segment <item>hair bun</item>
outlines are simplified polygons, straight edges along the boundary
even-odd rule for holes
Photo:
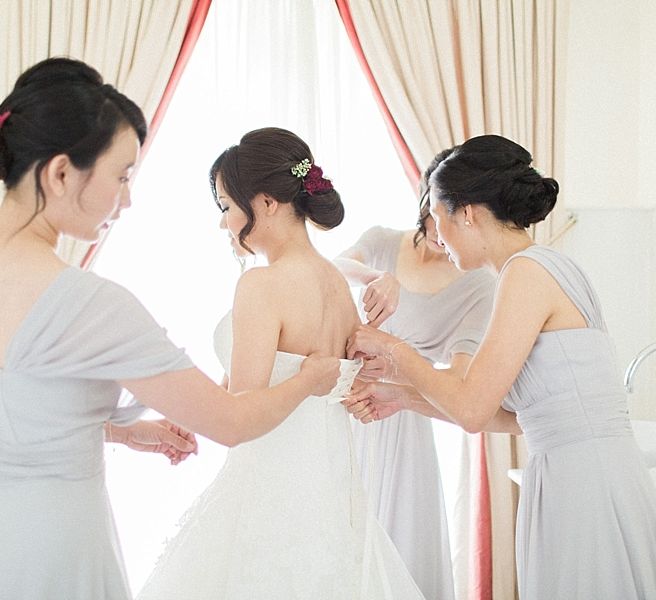
[[[445,202],[451,213],[468,204],[483,204],[501,221],[513,223],[518,227],[525,228],[544,219],[554,207],[559,188],[555,179],[542,177],[531,165],[532,157],[528,151],[513,141],[497,135],[483,135],[467,140],[439,165],[431,176],[430,185],[435,187],[441,201]]]
[[[304,217],[322,229],[327,230],[335,228],[342,223],[345,214],[344,207],[339,194],[336,190],[332,189],[310,194],[302,188],[292,202],[298,215]]]
[[[509,186],[502,200],[507,218],[518,226],[524,228],[544,220],[553,209],[555,205],[559,188],[558,184],[554,179],[544,178],[531,167],[526,174],[515,179]]]

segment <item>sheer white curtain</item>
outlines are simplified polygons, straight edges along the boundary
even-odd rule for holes
[[[262,0],[215,0],[200,38],[161,127],[135,182],[132,207],[114,227],[95,263],[95,271],[127,286],[137,295],[199,366],[218,380],[222,374],[212,351],[212,334],[215,324],[230,306],[239,270],[223,232],[218,227],[220,216],[213,203],[207,179],[208,168],[222,150],[253,128],[274,125],[292,129],[308,142],[316,159],[341,193],[346,209],[345,222],[333,232],[312,232],[316,244],[326,256],[333,257],[373,223],[411,229],[416,219],[416,202],[369,89],[347,39],[334,4],[330,1]],[[133,591],[138,591],[182,512],[218,472],[225,458],[226,449],[202,439],[200,455],[173,469],[161,457],[141,455],[119,447],[108,451],[108,482]]]
[[[107,2],[79,0],[42,0],[34,3],[21,0],[2,0],[0,6],[0,98],[4,98],[11,90],[18,75],[36,62],[52,56],[67,56],[86,61],[97,69],[108,83],[112,83],[141,106],[148,120],[154,115],[176,60],[189,18],[192,0],[171,0],[165,3],[150,0]],[[70,264],[80,265],[90,244],[63,237],[58,250],[59,255]],[[4,189],[0,189],[0,199],[4,194]]]

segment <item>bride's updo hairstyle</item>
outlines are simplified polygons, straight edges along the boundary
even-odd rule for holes
[[[495,135],[484,135],[469,139],[459,147],[435,169],[430,178],[431,189],[451,214],[460,208],[469,204],[484,204],[499,221],[512,224],[519,228],[525,228],[544,219],[554,207],[559,189],[558,183],[552,178],[544,177],[531,165],[532,157],[528,151],[511,140]]]
[[[0,104],[0,177],[9,191],[34,167],[36,199],[35,216],[45,207],[45,199],[40,179],[43,168],[55,155],[66,154],[76,168],[82,170],[91,169],[100,155],[109,148],[118,129],[125,126],[133,127],[142,145],[146,137],[147,127],[142,111],[137,105],[109,84],[104,84],[101,75],[94,69],[81,61],[65,58],[51,58],[40,62],[28,69],[17,79],[14,89]]]
[[[338,226],[344,218],[344,208],[338,193],[333,187],[329,179],[324,178],[321,168],[314,164],[314,159],[308,145],[294,133],[284,129],[270,127],[252,131],[244,135],[238,144],[228,148],[219,156],[211,167],[209,175],[211,190],[216,203],[220,206],[216,190],[216,182],[219,177],[225,191],[246,215],[247,223],[239,234],[240,245],[251,252],[244,240],[254,227],[256,217],[250,203],[257,194],[264,193],[282,204],[292,203],[296,216],[300,219],[307,219],[321,229],[328,230]]]

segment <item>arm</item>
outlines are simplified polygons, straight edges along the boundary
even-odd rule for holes
[[[369,230],[352,246],[344,251],[332,261],[344,276],[350,285],[360,287],[366,286],[384,273],[368,265],[365,253],[362,249],[362,245],[371,235],[371,230]]]
[[[272,388],[233,394],[218,385],[197,368],[168,372],[146,378],[125,380],[119,382],[145,405],[159,412],[175,423],[224,445],[231,446],[254,439],[274,429],[309,395],[325,395],[335,386],[339,372],[339,360],[332,357],[309,356],[303,363],[300,373]]]
[[[232,313],[233,343],[232,347],[231,370],[229,377],[229,391],[234,392],[268,388],[282,326],[279,303],[284,302],[284,292],[280,293],[273,268],[254,268],[242,275],[236,289]]]
[[[505,419],[504,413],[499,413],[502,400],[506,396],[532,349],[537,337],[554,311],[556,294],[563,294],[557,284],[542,267],[530,259],[520,258],[511,261],[499,280],[492,317],[484,339],[464,375],[447,370],[435,370],[407,345],[383,333],[361,325],[349,342],[348,353],[350,357],[358,353],[388,355],[398,369],[423,397],[454,422],[470,432],[482,431],[494,418]]]
[[[383,275],[385,272],[374,269],[364,264],[360,254],[356,253],[350,257],[345,256],[346,253],[343,254],[334,259],[333,262],[343,275],[351,286],[360,287],[365,287]]]
[[[401,410],[410,410],[429,417],[449,422],[454,421],[425,398],[411,385],[402,385],[379,382],[367,383],[363,381],[358,381],[348,399],[344,401],[347,410],[364,423],[385,418]],[[515,414],[507,411],[500,407],[496,415],[484,426],[484,431],[493,432],[503,432],[521,435],[522,432],[517,423]],[[450,371],[455,374],[464,375],[471,360],[471,355],[462,353],[454,356]]]
[[[230,391],[259,388],[252,391],[233,394],[219,386],[197,369],[166,373],[150,378],[122,382],[141,402],[189,429],[221,443],[230,446],[261,436],[279,425],[308,395],[328,393],[335,384],[339,373],[339,360],[331,357],[308,357],[303,363],[299,374],[272,388],[267,387],[278,339],[279,323],[275,318],[275,311],[266,300],[273,283],[269,270],[253,269],[242,276],[237,287],[233,312],[235,323],[232,372],[229,379]]]
[[[391,273],[378,270],[366,264],[367,260],[365,254],[359,247],[364,243],[370,243],[375,234],[375,229],[365,233],[356,244],[339,255],[333,262],[347,280],[350,285],[355,286],[366,287],[362,300],[369,324],[377,328],[392,314],[397,310],[400,291],[400,285],[398,281]]]

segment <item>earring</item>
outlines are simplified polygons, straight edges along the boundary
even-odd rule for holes
[[[465,225],[469,226],[471,225],[471,221],[467,220],[465,220],[464,223]]]

